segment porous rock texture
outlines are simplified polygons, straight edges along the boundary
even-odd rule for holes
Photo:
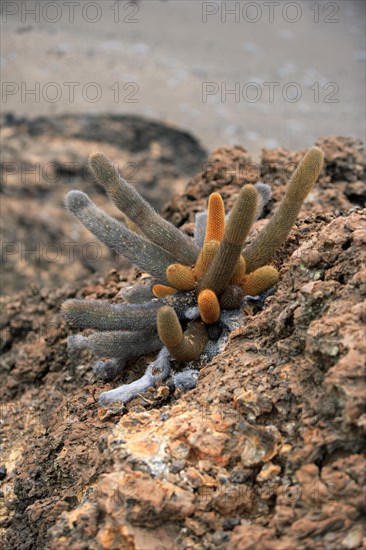
[[[233,333],[224,351],[201,369],[196,389],[183,394],[163,384],[128,403],[127,408],[100,409],[97,399],[100,392],[121,384],[121,380],[103,386],[94,381],[87,352],[80,361],[66,357],[66,335],[71,332],[60,318],[59,305],[69,297],[87,297],[120,301],[119,290],[143,275],[134,271],[110,271],[106,276],[92,275],[81,284],[41,290],[37,295],[29,291],[3,299],[3,449],[2,490],[5,498],[1,512],[5,548],[72,550],[90,549],[167,550],[223,548],[227,550],[350,549],[362,548],[364,504],[364,387],[366,266],[364,261],[366,213],[360,206],[365,194],[360,143],[349,138],[328,138],[317,141],[326,153],[326,170],[305,204],[285,246],[275,255],[281,276],[276,293],[268,299],[263,310],[247,307],[245,324]],[[245,168],[251,157],[239,146],[215,151],[212,164],[190,182],[184,195],[174,198],[165,210],[167,216],[188,227],[212,190],[221,190],[228,208],[240,185],[235,176],[222,177],[221,167],[236,162]],[[299,160],[301,154],[280,150],[264,151],[260,167],[261,179],[272,184],[274,196],[267,210],[272,212],[283,193],[286,176],[272,167]],[[148,357],[132,362],[123,379],[127,383],[143,372]],[[265,222],[257,220],[253,232]]]

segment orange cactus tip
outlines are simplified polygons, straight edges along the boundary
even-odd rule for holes
[[[166,296],[174,294],[176,291],[176,289],[165,285],[159,284],[157,284],[152,287],[152,291],[156,298],[165,298]]]
[[[242,288],[245,294],[252,296],[256,296],[275,285],[279,279],[279,274],[276,268],[270,265],[265,266],[261,267],[249,274],[245,276],[242,282]]]
[[[212,324],[219,320],[220,314],[220,307],[218,299],[215,293],[209,289],[205,289],[199,294],[198,299],[198,306],[200,313],[202,319],[205,324]]]
[[[174,288],[182,291],[186,291],[193,290],[196,284],[196,280],[193,271],[191,267],[180,264],[172,264],[167,268],[166,272],[166,276],[168,281]]]
[[[207,225],[205,238],[205,242],[213,240],[221,241],[223,239],[225,230],[225,209],[223,200],[220,194],[215,192],[210,195],[208,203],[208,210]]]

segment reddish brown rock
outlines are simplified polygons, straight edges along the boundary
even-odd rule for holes
[[[119,301],[119,291],[136,277],[134,271],[89,277],[81,284],[34,293],[30,290],[4,300],[3,315],[3,448],[6,476],[1,482],[6,505],[0,509],[5,548],[51,548],[60,550],[109,549],[145,550],[203,548],[290,550],[294,549],[362,548],[364,505],[364,426],[365,286],[364,243],[366,212],[351,204],[344,189],[359,180],[362,169],[358,143],[343,137],[325,141],[326,154],[333,164],[322,177],[316,200],[311,197],[284,247],[275,255],[281,276],[276,293],[267,300],[263,311],[248,306],[244,325],[233,333],[224,351],[201,369],[197,387],[184,394],[173,394],[164,384],[129,403],[125,409],[101,410],[98,404],[99,392],[140,376],[148,359],[132,362],[121,380],[102,386],[92,378],[88,353],[77,360],[67,357],[65,346],[68,329],[59,318],[59,306],[64,299],[80,295]],[[206,169],[206,185],[227,190],[227,204],[240,185],[236,176],[215,172],[215,167]],[[182,199],[184,222],[207,200],[201,174],[190,191],[199,193]],[[217,166],[249,160],[243,148],[231,148],[215,152]],[[266,167],[292,160],[302,153],[266,152]],[[285,179],[278,172],[273,204],[277,201]],[[175,204],[167,209],[173,216]]]

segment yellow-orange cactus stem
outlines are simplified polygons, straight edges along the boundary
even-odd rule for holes
[[[160,338],[171,354],[177,361],[190,361],[197,360],[204,350],[208,340],[208,336],[204,324],[200,321],[194,321],[188,324],[184,334],[176,313],[172,307],[168,306],[164,306],[159,309],[157,316],[157,323],[158,333]]]
[[[245,275],[246,269],[244,256],[240,256],[234,273],[231,279],[231,284],[234,285],[240,285]]]
[[[165,285],[159,284],[157,284],[152,287],[152,291],[154,295],[158,298],[165,298],[166,296],[174,294],[176,291],[176,289]]]
[[[210,195],[208,203],[208,212],[206,232],[205,238],[205,242],[215,240],[220,241],[224,238],[225,224],[225,209],[223,200],[220,194],[215,192]]]
[[[208,241],[204,243],[195,265],[194,270],[194,274],[197,280],[198,279],[203,276],[206,272],[219,248],[220,244],[219,241],[211,240],[213,241]]]
[[[175,288],[182,291],[188,291],[194,289],[196,281],[193,271],[191,267],[180,264],[171,264],[166,271],[166,276],[169,283]]]
[[[297,218],[304,200],[313,187],[322,170],[324,162],[324,153],[319,147],[312,147],[307,152],[293,174],[287,187],[285,196],[273,217],[259,234],[252,244],[245,248],[243,254],[246,261],[246,269],[247,273],[252,273],[258,268],[268,264],[272,258],[275,252],[287,238]]]
[[[198,291],[206,289],[211,289],[219,296],[229,284],[239,261],[243,245],[255,218],[258,200],[258,192],[254,185],[246,184],[241,189],[239,196],[234,205],[227,224],[226,223],[224,238],[220,243],[219,249],[206,273],[198,282]]]
[[[169,348],[178,346],[182,342],[183,338],[183,331],[178,318],[173,308],[169,306],[164,306],[159,309],[157,317],[157,323],[158,333],[160,338],[165,345]]]
[[[270,265],[266,265],[245,276],[241,285],[243,290],[246,295],[256,296],[275,285],[279,279],[279,274],[276,268]]]
[[[199,293],[198,300],[198,306],[200,313],[202,319],[205,324],[213,324],[219,319],[220,315],[220,307],[218,299],[215,293],[208,289],[206,289]]]

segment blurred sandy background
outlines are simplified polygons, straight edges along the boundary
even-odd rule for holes
[[[4,0],[2,4],[2,111],[30,117],[66,113],[107,113],[139,114],[156,120],[167,121],[196,135],[208,150],[224,144],[241,143],[256,156],[262,147],[284,146],[293,149],[309,146],[319,136],[338,134],[364,138],[365,102],[364,82],[365,74],[364,23],[365,5],[364,1],[310,2],[211,2],[146,0],[136,3],[105,0],[97,2],[18,2]],[[203,101],[203,90],[209,81],[211,93]],[[225,90],[234,90],[236,85],[237,94],[225,94]],[[25,93],[34,89],[37,95]]]

